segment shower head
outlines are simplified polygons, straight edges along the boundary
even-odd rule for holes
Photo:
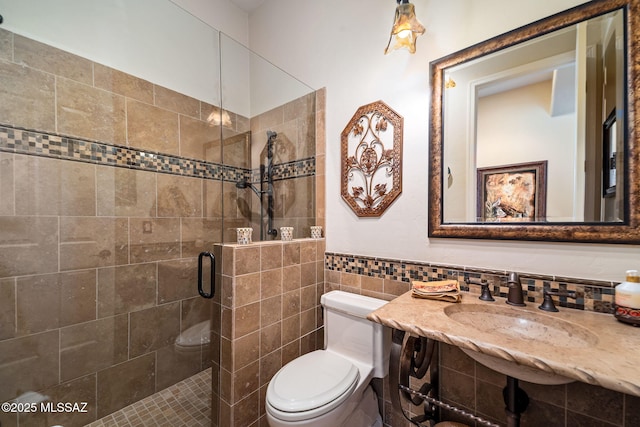
[[[257,188],[256,186],[250,183],[246,180],[240,180],[236,182],[236,187],[239,189],[244,189],[249,188],[259,197],[261,197],[262,193],[266,193]]]
[[[269,140],[277,138],[277,132],[268,130],[270,131],[267,131],[267,135]]]

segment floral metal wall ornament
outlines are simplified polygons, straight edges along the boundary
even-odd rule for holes
[[[358,217],[379,217],[402,192],[402,146],[403,118],[382,101],[378,101],[359,108],[341,134],[341,195]]]

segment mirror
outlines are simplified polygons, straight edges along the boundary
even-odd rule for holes
[[[595,0],[525,26],[431,62],[431,79],[429,217],[429,237],[441,237],[621,243],[640,243],[640,176],[634,114],[638,101],[635,96],[640,84],[636,63],[640,63],[637,25],[640,0]]]

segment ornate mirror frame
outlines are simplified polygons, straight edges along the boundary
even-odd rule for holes
[[[432,62],[431,67],[431,94],[429,154],[430,158],[429,183],[428,237],[557,241],[640,244],[640,143],[637,132],[640,127],[640,120],[635,113],[640,110],[640,83],[640,0],[594,0],[480,43]],[[626,193],[623,222],[604,223],[445,223],[443,215],[443,192],[446,175],[443,170],[443,113],[444,73],[447,68],[497,51],[582,21],[624,7],[626,34],[626,78],[627,92],[626,111],[627,115],[626,132]]]

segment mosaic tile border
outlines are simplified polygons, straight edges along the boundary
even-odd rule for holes
[[[311,176],[315,175],[316,160],[313,156],[308,158],[300,159],[273,165],[273,180],[276,181]],[[260,183],[261,179],[260,169],[256,168],[257,169],[244,169],[242,177],[250,182],[255,184]]]
[[[469,279],[473,282],[483,279],[489,282],[491,293],[496,296],[506,298],[508,293],[507,280],[508,271],[503,271],[446,266],[435,264],[412,261],[351,255],[326,252],[325,257],[325,269],[345,273],[356,274],[388,280],[407,282],[415,280],[426,281],[450,279],[459,281],[462,291],[480,295],[480,286],[466,283]],[[521,273],[520,275],[526,302],[541,304],[543,299],[542,294],[543,289],[576,291],[578,297],[574,300],[565,297],[555,298],[559,306],[568,308],[613,314],[614,290],[615,283],[603,281],[595,281]]]
[[[102,165],[134,169],[208,179],[236,182],[242,179],[252,178],[252,170],[182,157],[152,152],[129,147],[25,129],[6,125],[0,125],[0,151],[91,163]],[[280,164],[274,166],[274,179],[287,179],[315,175],[315,158],[308,158]]]

